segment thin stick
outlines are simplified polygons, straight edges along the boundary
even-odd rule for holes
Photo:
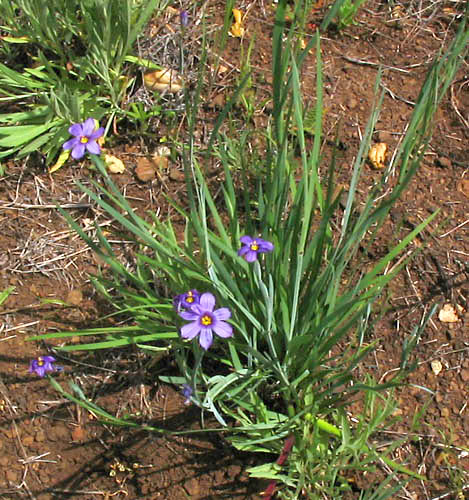
[[[467,220],[457,226],[446,233],[440,236],[440,238],[442,238],[450,234],[458,229],[462,227],[469,222],[469,219],[467,219]]]
[[[365,60],[353,58],[343,55],[342,54],[342,58],[348,61],[356,64],[369,66],[376,67],[380,67],[391,70],[408,74],[410,71],[404,69],[373,62]]]
[[[68,203],[60,205],[50,204],[38,205],[32,204],[14,203],[9,204],[0,206],[0,209],[15,209],[19,210],[24,209],[51,209],[60,208],[64,209],[83,208],[90,208],[93,206],[88,203]]]

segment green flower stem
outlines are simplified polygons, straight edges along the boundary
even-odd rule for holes
[[[194,343],[194,348],[196,360],[195,364],[194,369],[192,372],[191,382],[191,386],[193,390],[195,395],[196,395],[197,391],[197,373],[201,365],[202,360],[204,355],[204,352],[197,343]]]

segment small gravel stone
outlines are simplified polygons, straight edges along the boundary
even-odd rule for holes
[[[451,168],[452,165],[450,160],[448,158],[444,157],[438,157],[437,162],[440,167],[445,168]]]
[[[185,178],[184,174],[185,173],[176,169],[171,169],[169,173],[169,177],[172,181],[179,182],[183,182]]]
[[[351,110],[355,109],[358,105],[358,102],[356,98],[352,97],[350,97],[347,101],[347,107]]]

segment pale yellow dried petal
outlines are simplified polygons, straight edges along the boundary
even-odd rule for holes
[[[106,154],[104,158],[105,163],[109,172],[114,173],[123,173],[125,170],[125,166],[123,162],[118,158],[114,156]]]
[[[385,167],[386,158],[388,147],[386,143],[382,142],[375,144],[371,147],[369,152],[368,157],[370,161],[374,167],[380,169]]]
[[[456,309],[452,304],[448,303],[446,303],[439,312],[438,316],[440,321],[446,323],[454,323],[459,321],[459,317]]]
[[[143,78],[145,86],[150,90],[166,91],[173,93],[179,92],[183,87],[183,81],[181,77],[177,71],[170,69],[164,69],[146,73]]]

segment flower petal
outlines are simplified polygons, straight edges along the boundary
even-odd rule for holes
[[[186,310],[188,311],[181,311],[179,314],[180,317],[188,321],[194,321],[199,319],[200,315],[195,312],[191,310]]]
[[[225,320],[230,318],[231,316],[231,312],[229,308],[224,307],[213,311],[213,315],[216,319],[217,320]]]
[[[101,127],[96,130],[89,135],[89,141],[94,140],[100,137],[104,134],[104,129],[105,128]]]
[[[213,311],[215,304],[215,299],[214,295],[209,292],[205,292],[207,293],[203,293],[200,297],[199,304],[201,310],[211,312]],[[194,311],[198,311],[197,310],[194,306]]]
[[[181,329],[181,337],[185,339],[192,339],[201,331],[201,327],[197,321],[195,321],[184,325]]]
[[[83,124],[83,135],[89,137],[94,132],[95,128],[95,120],[92,118],[88,118]]]
[[[259,251],[264,252],[269,252],[273,251],[274,247],[274,245],[270,242],[265,240],[259,239],[258,241],[259,247]]]
[[[78,124],[73,124],[69,127],[68,132],[72,135],[79,137],[83,135],[83,129],[82,124],[76,123]]]
[[[253,241],[254,240],[251,236],[245,235],[240,238],[241,243],[242,243],[249,246]]]
[[[257,260],[257,252],[252,250],[249,250],[245,255],[244,257],[247,262],[251,263]]]
[[[71,154],[73,158],[77,160],[82,158],[84,156],[85,150],[85,144],[78,142],[73,148]]]
[[[250,252],[250,247],[248,246],[244,246],[239,249],[238,252],[238,256],[244,256],[249,250]]]
[[[63,149],[65,150],[69,150],[73,149],[76,145],[80,143],[79,139],[78,139],[75,137],[67,141],[63,144]]]
[[[233,334],[233,330],[232,325],[223,321],[220,321],[215,323],[212,327],[212,328],[217,335],[223,338],[227,338],[232,336]]]
[[[101,151],[100,147],[96,141],[92,140],[93,141],[89,141],[85,146],[89,153],[93,154],[98,155],[102,152]]]
[[[201,333],[199,338],[199,342],[202,348],[206,350],[208,350],[212,344],[213,342],[213,336],[212,329],[210,328],[203,328],[202,330],[201,328]]]

